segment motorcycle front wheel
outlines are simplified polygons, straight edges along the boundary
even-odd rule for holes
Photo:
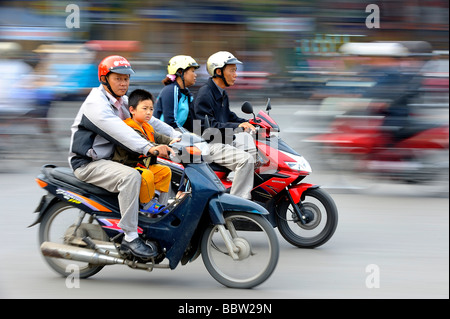
[[[299,219],[294,209],[289,201],[284,201],[277,207],[278,211],[277,216],[277,226],[283,238],[291,244],[300,248],[314,248],[322,245],[328,241],[333,235],[336,229],[338,222],[338,212],[335,204],[332,198],[323,190],[319,188],[310,188],[303,194],[301,202],[296,204],[306,218],[306,222],[302,223]]]
[[[225,286],[232,288],[252,288],[266,281],[272,274],[277,264],[279,255],[279,246],[277,237],[273,228],[265,218],[259,215],[242,212],[234,212],[224,214],[226,232],[232,240],[237,249],[235,259],[230,255],[225,242],[218,225],[212,225],[206,229],[202,238],[201,247],[202,258],[206,268],[213,278]]]
[[[106,235],[102,230],[100,225],[93,220],[89,215],[65,202],[57,202],[47,211],[40,224],[39,233],[39,239],[40,245],[44,242],[50,242],[62,244],[69,244],[77,239],[81,240],[82,237],[89,235],[93,240],[109,241]],[[105,265],[101,265],[93,264],[58,258],[48,257],[45,256],[44,259],[51,268],[63,276],[66,277],[76,271],[79,278],[87,278],[99,272]],[[76,226],[80,221],[80,225],[75,232]]]

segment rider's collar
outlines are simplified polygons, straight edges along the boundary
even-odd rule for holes
[[[225,90],[218,85],[217,84],[213,79],[212,81],[219,91],[221,96],[225,95],[224,94],[224,92]]]
[[[118,97],[120,98],[118,99],[115,97],[105,89],[103,85],[100,85],[100,89],[105,95],[108,99],[110,103],[114,106],[119,109],[120,106],[123,105],[124,102],[122,97]]]

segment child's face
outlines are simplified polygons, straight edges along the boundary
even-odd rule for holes
[[[130,106],[130,114],[131,112],[133,118],[136,122],[141,123],[148,122],[151,118],[153,114],[153,104],[152,100],[144,100],[139,102],[136,108],[134,108]]]

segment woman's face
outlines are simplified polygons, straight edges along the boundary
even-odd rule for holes
[[[192,67],[185,70],[184,75],[184,79],[185,87],[189,87],[195,84],[196,82],[197,75],[196,73],[196,69],[193,67]]]

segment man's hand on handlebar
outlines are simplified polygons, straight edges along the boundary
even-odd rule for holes
[[[244,129],[244,131],[249,133],[251,132],[255,132],[256,130],[256,129],[253,125],[248,122],[246,122],[239,124],[238,128],[239,127],[240,127]]]
[[[155,146],[149,149],[149,155],[156,156],[164,157],[165,158],[169,158],[170,153],[171,154],[174,154],[174,152],[168,145],[163,145],[163,144]]]

